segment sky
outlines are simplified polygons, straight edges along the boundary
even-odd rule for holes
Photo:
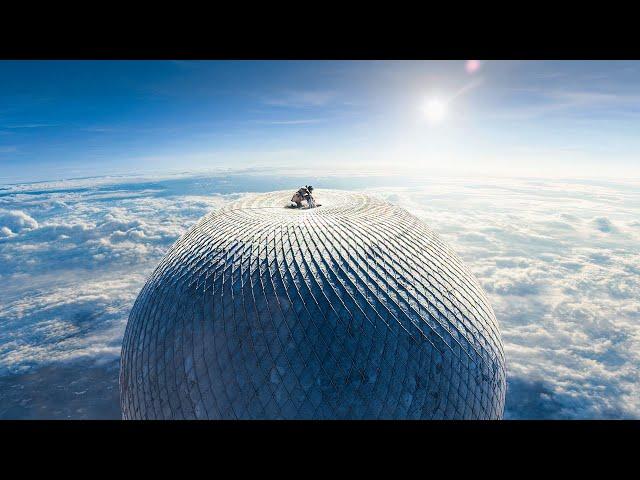
[[[640,174],[638,122],[640,118],[640,62],[632,61],[101,61],[0,61],[0,184],[113,174],[151,173],[262,167],[316,167],[331,170],[421,171],[481,175],[552,177],[639,178]]]

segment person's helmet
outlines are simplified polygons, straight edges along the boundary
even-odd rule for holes
[[[310,185],[308,187],[307,185],[307,189],[309,190],[309,192],[313,191],[313,187]]]

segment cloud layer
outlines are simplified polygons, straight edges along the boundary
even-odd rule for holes
[[[312,182],[320,188],[371,187],[367,190],[402,206],[421,217],[455,249],[481,281],[491,300],[503,332],[508,370],[507,418],[640,418],[640,250],[640,190],[635,184],[489,179],[398,180],[315,177]],[[216,177],[187,177],[156,179],[107,178],[8,186],[0,190],[0,357],[0,418],[98,418],[117,416],[117,359],[129,309],[145,280],[170,245],[203,214],[237,198],[242,192],[271,190],[306,182],[304,178],[258,177],[245,173]],[[64,372],[70,382],[91,386],[53,395],[65,381],[54,372]],[[51,389],[51,398],[34,393]],[[88,374],[95,382],[85,382]]]
[[[163,195],[166,189],[150,189],[137,185],[120,188],[90,185],[86,188],[34,190],[0,196],[0,230],[9,232],[0,241],[0,281],[5,287],[0,294],[0,374],[17,374],[44,363],[87,357],[118,356],[121,338],[129,309],[146,277],[167,248],[200,216],[227,201],[221,196]]]
[[[507,358],[509,384],[506,418],[624,418],[640,416],[640,249],[640,230],[637,220],[640,209],[640,192],[635,185],[547,181],[512,181],[444,182],[419,188],[380,190],[380,194],[405,207],[426,220],[465,260],[477,276],[488,294],[501,325]]]

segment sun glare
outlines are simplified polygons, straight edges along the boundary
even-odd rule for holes
[[[436,98],[427,99],[423,104],[422,109],[423,113],[428,121],[434,124],[439,123],[443,120],[446,115],[447,111],[447,104],[440,99]]]

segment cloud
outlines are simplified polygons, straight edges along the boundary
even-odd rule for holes
[[[4,287],[0,293],[0,377],[30,378],[27,373],[53,363],[67,364],[82,361],[114,361],[119,357],[120,344],[129,310],[145,279],[171,244],[205,213],[234,199],[238,195],[193,195],[186,192],[168,192],[166,188],[149,188],[147,182],[120,185],[120,180],[87,179],[79,181],[9,186],[0,196],[0,279]],[[179,184],[182,177],[171,179]]]
[[[613,233],[617,231],[616,227],[612,223],[608,218],[604,217],[599,217],[592,220],[592,222],[597,230],[606,233]]]
[[[536,101],[521,106],[516,110],[503,110],[492,116],[505,119],[531,119],[549,115],[584,111],[584,109],[599,110],[607,109],[614,110],[620,115],[632,115],[636,114],[634,107],[640,106],[640,95],[613,93],[591,90],[570,90],[566,89],[552,90],[545,88],[515,88],[511,91],[517,95],[526,95],[525,101],[532,98]]]
[[[262,99],[264,104],[277,107],[301,108],[310,107],[319,107],[328,104],[335,96],[335,92],[325,91],[308,91],[292,90]]]
[[[421,217],[437,231],[467,263],[487,292],[500,323],[506,352],[508,373],[507,418],[638,418],[640,414],[640,260],[638,230],[632,225],[640,212],[628,205],[638,205],[640,194],[629,195],[628,185],[550,181],[503,180],[440,181],[421,188],[377,189],[376,194],[387,196]]]
[[[55,124],[33,123],[30,124],[26,124],[12,125],[5,126],[4,128],[11,129],[30,129],[45,128],[56,127],[60,125]]]
[[[257,121],[257,123],[265,124],[270,125],[300,125],[315,124],[320,123],[326,121],[323,119],[318,119],[315,118],[311,119],[303,119],[281,120],[265,120]]]
[[[0,374],[27,372],[31,367],[54,362],[63,362],[84,357],[104,357],[117,358],[120,350],[120,338],[130,305],[135,297],[136,286],[145,278],[137,273],[133,273],[121,279],[119,275],[107,274],[106,278],[92,279],[84,278],[81,284],[60,278],[61,285],[45,289],[38,289],[0,306],[0,316],[4,323],[0,336]]]
[[[0,210],[0,237],[4,236],[9,237],[24,231],[29,231],[38,228],[38,222],[24,211],[18,210]]]

